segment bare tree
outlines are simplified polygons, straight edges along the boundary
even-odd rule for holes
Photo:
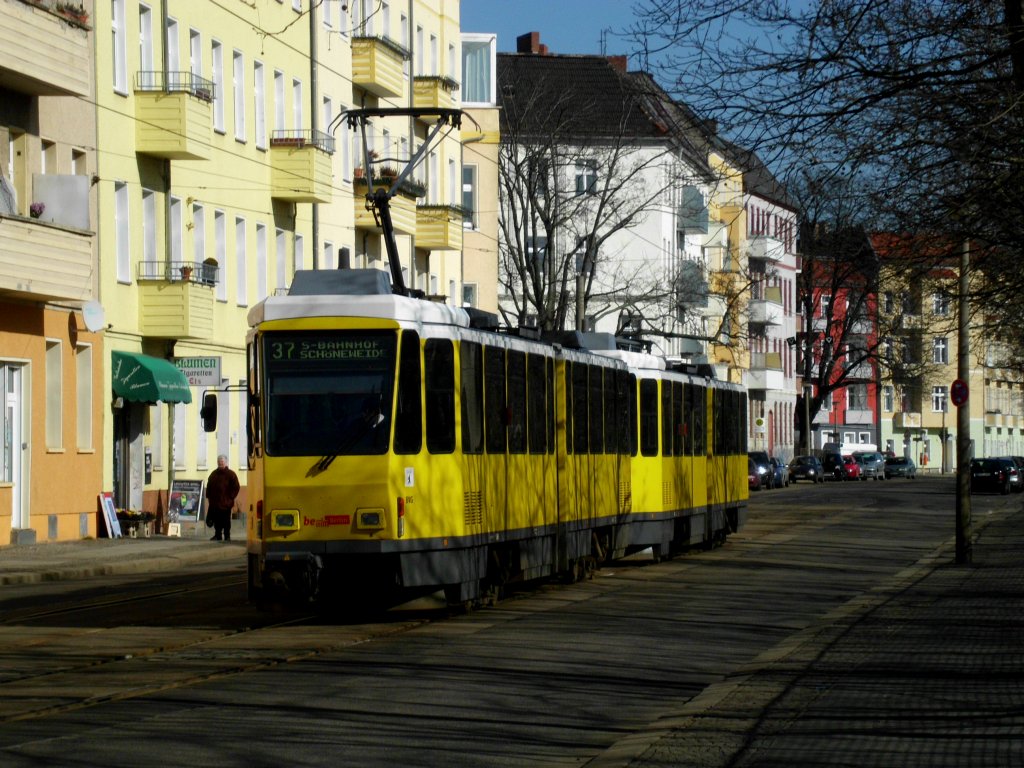
[[[678,295],[681,270],[674,257],[664,264],[650,259],[650,253],[663,251],[662,244],[632,241],[623,234],[636,231],[651,213],[671,211],[682,186],[709,180],[682,157],[679,135],[653,115],[653,106],[635,80],[600,57],[576,57],[500,55],[498,68],[502,131],[499,159],[499,181],[503,215],[499,217],[499,279],[519,325],[532,315],[541,329],[583,328],[586,317],[599,318],[642,308],[646,318],[660,313],[649,308],[673,305]]]

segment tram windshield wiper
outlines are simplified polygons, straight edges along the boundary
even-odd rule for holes
[[[351,431],[344,442],[335,453],[326,455],[320,458],[310,473],[315,474],[326,470],[338,456],[346,452],[348,448],[356,444],[371,432],[377,429],[386,419],[380,409],[379,399],[367,398],[363,405],[361,413],[350,426]]]

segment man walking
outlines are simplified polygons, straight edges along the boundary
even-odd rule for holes
[[[227,466],[227,456],[219,455],[217,459],[217,468],[209,475],[205,494],[208,502],[207,515],[208,519],[212,520],[215,533],[211,540],[230,541],[231,519],[231,512],[240,489],[240,485],[236,473]]]

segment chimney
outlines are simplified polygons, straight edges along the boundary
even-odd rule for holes
[[[614,56],[608,56],[607,58],[612,68],[621,73],[627,73],[627,57],[624,55],[616,55]]]
[[[540,42],[540,33],[535,31],[521,35],[517,37],[517,53],[532,53],[544,55],[548,55],[548,47]]]

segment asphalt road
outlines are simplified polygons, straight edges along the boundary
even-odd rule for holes
[[[572,585],[548,584],[472,614],[454,615],[428,600],[370,617],[361,623],[300,612],[265,614],[246,605],[242,569],[206,567],[195,572],[104,580],[100,587],[72,583],[5,590],[0,601],[0,765],[149,766],[575,766],[584,765],[645,725],[672,715],[708,686],[917,561],[953,535],[953,481],[946,477],[907,481],[802,485],[753,494],[749,525],[722,548],[655,564],[641,556],[599,571],[591,581]],[[1017,497],[975,496],[975,517],[996,505],[1019,502]]]

